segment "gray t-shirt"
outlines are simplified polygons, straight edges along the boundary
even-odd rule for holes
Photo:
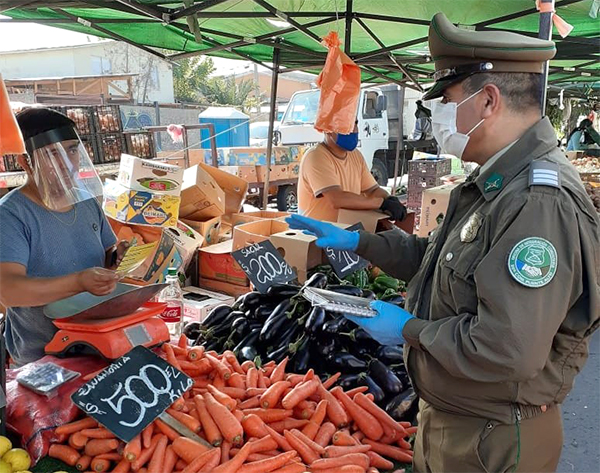
[[[93,198],[76,204],[69,212],[61,213],[49,211],[28,198],[17,188],[4,196],[0,201],[0,262],[19,263],[26,267],[27,277],[54,277],[63,276],[94,267],[104,267],[106,249],[115,244],[116,238],[99,205]],[[8,351],[15,362],[20,365],[39,359],[44,355],[44,347],[58,330],[43,313],[43,306],[8,308],[5,336]]]

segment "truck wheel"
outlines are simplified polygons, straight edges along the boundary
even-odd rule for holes
[[[386,186],[388,181],[388,175],[387,168],[384,162],[377,158],[373,159],[373,165],[371,171],[371,173],[379,185]]]
[[[277,206],[278,210],[284,212],[297,209],[298,198],[297,197],[297,185],[286,185],[279,187],[277,195]]]

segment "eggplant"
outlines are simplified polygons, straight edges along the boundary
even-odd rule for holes
[[[347,333],[341,333],[341,334],[349,337],[353,342],[361,344],[371,343],[373,342],[377,343],[371,336],[368,332],[361,328],[356,328]]]
[[[183,334],[189,339],[187,340],[196,340],[200,334],[201,332],[201,324],[198,322],[193,321],[195,322],[190,322],[186,324],[183,330]]]
[[[205,329],[218,325],[225,320],[225,318],[234,310],[230,307],[225,305],[221,305],[211,310],[206,318],[202,324],[202,328]]]
[[[266,294],[271,298],[291,298],[295,296],[300,292],[301,288],[300,286],[288,284],[276,284],[268,288]]]
[[[304,373],[308,370],[308,366],[310,361],[310,341],[308,337],[305,337],[303,341],[297,349],[297,350],[291,359],[291,369],[293,372]]]
[[[262,304],[255,310],[252,318],[261,322],[265,322],[270,315],[271,315],[273,311],[277,306],[277,304]]]
[[[364,374],[346,374],[339,377],[337,384],[341,387],[346,391],[355,388],[355,387],[363,385],[362,379],[364,378]]]
[[[250,322],[248,318],[242,317],[237,317],[233,322],[231,326],[232,333],[236,336],[241,339],[245,334],[249,332],[249,328]]]
[[[373,354],[372,348],[363,344],[355,343],[349,343],[348,346],[348,350],[354,355],[361,359],[369,359]]]
[[[405,297],[399,294],[396,294],[392,295],[386,296],[381,299],[382,300],[391,304],[393,304],[403,308],[405,303]]]
[[[326,317],[326,313],[323,307],[313,307],[307,319],[304,327],[307,334],[313,336],[320,332],[325,321]]]
[[[315,345],[315,351],[324,358],[328,356],[336,351],[339,351],[340,348],[336,339],[330,338],[323,338],[319,339]]]
[[[210,341],[204,345],[206,351],[210,351],[214,350],[219,352],[224,350],[222,350],[223,345],[226,339],[227,338],[223,337],[221,338],[216,338]]]
[[[385,409],[388,414],[398,421],[406,421],[413,422],[418,410],[418,397],[412,388],[409,388],[392,398],[387,404]]]
[[[260,329],[254,329],[241,340],[238,344],[233,350],[234,354],[238,354],[244,347],[249,346],[253,346],[258,340],[260,333]]]
[[[328,275],[318,272],[312,275],[303,285],[301,289],[302,290],[308,287],[318,288],[323,289],[327,286],[328,280]]]
[[[381,387],[375,382],[371,376],[365,375],[365,383],[368,388],[369,393],[373,394],[375,403],[381,402],[385,398],[385,394]]]
[[[243,296],[243,298],[240,302],[240,309],[244,311],[257,309],[256,308],[260,305],[266,300],[263,295],[257,291],[252,291]]]
[[[329,285],[326,289],[337,293],[342,294],[358,297],[363,297],[363,290],[358,287],[350,285]]]
[[[365,371],[367,368],[367,363],[364,361],[347,352],[337,352],[329,355],[327,359],[329,365],[337,370],[345,373],[349,373]]]
[[[283,346],[277,347],[274,351],[268,352],[266,356],[268,360],[275,361],[273,362],[279,363],[287,356],[289,349],[289,345],[287,346]]]
[[[267,319],[264,324],[260,334],[260,339],[266,342],[270,341],[276,333],[288,320],[288,312],[292,307],[292,303],[289,299],[283,301],[278,305]]]
[[[349,327],[348,326],[348,319],[342,316],[340,316],[332,320],[325,322],[322,327],[324,332],[331,334],[337,334]]]
[[[374,300],[377,298],[375,292],[374,292],[371,290],[367,289],[363,289],[363,293],[362,297],[370,300]]]
[[[392,346],[382,345],[378,349],[375,357],[385,364],[388,365],[403,363],[403,350],[402,346]]]
[[[282,346],[287,346],[295,340],[297,339],[301,332],[301,325],[293,322],[288,325],[284,326],[285,330],[280,334],[273,339],[273,341],[277,347]]]
[[[247,361],[253,361],[258,355],[257,349],[252,345],[247,345],[242,348],[237,354],[237,356],[240,362]]]
[[[396,375],[384,364],[380,361],[376,359],[372,359],[369,364],[369,374],[382,389],[388,394],[397,394],[403,391],[403,385]]]

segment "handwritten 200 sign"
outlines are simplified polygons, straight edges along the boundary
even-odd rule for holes
[[[268,288],[273,285],[286,283],[295,279],[297,276],[295,272],[285,261],[281,255],[270,241],[266,240],[257,244],[254,244],[236,251],[232,253],[233,258],[236,260],[253,284],[261,293],[265,293]]]
[[[159,416],[176,400],[193,385],[193,380],[143,346],[138,346],[114,362],[89,382],[82,386],[72,397],[73,402],[88,415],[94,418],[121,439],[128,442]]]

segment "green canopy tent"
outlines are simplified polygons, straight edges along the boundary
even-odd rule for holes
[[[538,13],[534,0],[425,0],[194,0],[176,1],[154,0],[45,0],[0,0],[0,14],[11,17],[0,22],[33,22],[127,42],[165,59],[176,59],[199,54],[250,60],[272,70],[271,107],[269,136],[272,136],[278,73],[296,70],[318,72],[324,63],[326,50],[319,42],[330,30],[337,30],[346,52],[361,67],[363,83],[392,83],[421,90],[432,82],[433,66],[427,47],[427,31],[431,17],[438,11],[444,11],[451,21],[467,29],[512,31],[556,40],[557,56],[548,66],[547,82],[554,87],[569,89],[570,93],[591,94],[600,85],[600,13],[594,0],[557,0],[555,7],[558,14],[575,28],[568,37],[552,36],[551,13]],[[264,186],[268,187],[269,171]],[[549,4],[553,0],[540,0]]]

